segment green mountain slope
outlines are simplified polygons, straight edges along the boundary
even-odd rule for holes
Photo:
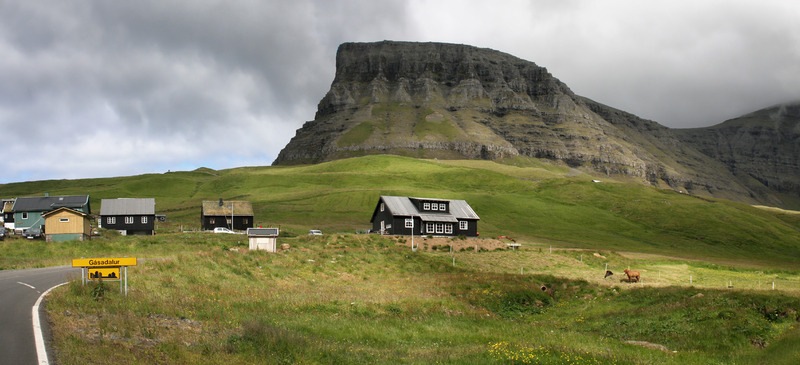
[[[486,161],[434,161],[382,155],[374,155],[303,166],[247,167],[218,171],[208,169],[114,178],[26,182],[0,185],[0,197],[44,195],[89,194],[94,214],[99,212],[101,198],[151,197],[156,199],[156,212],[168,216],[168,223],[159,228],[163,231],[199,228],[200,204],[201,200],[232,199],[250,200],[254,205],[256,225],[281,226],[284,232],[299,234],[310,228],[319,228],[329,232],[351,232],[370,228],[370,217],[380,195],[396,195],[464,199],[471,204],[480,217],[479,230],[483,237],[507,235],[526,242],[568,247],[596,248],[670,254],[684,257],[763,264],[776,263],[786,267],[800,268],[800,215],[774,210],[766,210],[728,201],[700,198],[632,183],[613,181],[592,182],[592,177],[571,169],[550,165],[531,158],[516,158],[503,164]]]

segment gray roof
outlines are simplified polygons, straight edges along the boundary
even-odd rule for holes
[[[275,236],[275,237],[279,235],[279,229],[277,228],[248,228],[247,231],[247,235],[250,236]]]
[[[381,196],[381,200],[385,203],[387,209],[395,216],[419,216],[422,221],[455,222],[459,219],[472,219],[479,220],[479,217],[465,200],[442,199],[434,198],[416,198],[393,196]],[[420,212],[412,202],[411,199],[435,201],[444,201],[448,202],[449,208],[449,213],[436,213],[428,211]]]
[[[103,216],[126,215],[155,215],[155,202],[154,198],[119,198],[117,199],[101,199],[101,206],[100,215]]]
[[[89,204],[89,195],[78,195],[76,196],[55,196],[33,197],[21,197],[16,199],[13,208],[14,212],[45,212],[63,207],[72,208],[72,209],[81,208]]]

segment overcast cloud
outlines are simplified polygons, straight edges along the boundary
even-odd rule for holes
[[[800,2],[773,0],[735,1],[580,1],[370,1],[280,0],[256,1],[165,0],[111,1],[67,0],[33,1],[0,0],[0,127],[5,158],[0,159],[0,183],[31,180],[115,176],[209,167],[215,169],[270,164],[303,122],[313,119],[318,101],[325,95],[334,77],[336,49],[341,42],[393,40],[461,43],[498,50],[544,66],[576,93],[671,127],[707,126],[778,103],[800,100]]]

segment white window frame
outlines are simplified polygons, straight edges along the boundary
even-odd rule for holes
[[[134,217],[132,216],[125,216],[125,224],[133,224],[134,222]]]
[[[440,203],[439,205],[439,209],[440,211],[444,211],[448,210],[446,208],[446,204],[444,203]]]
[[[380,212],[384,212],[385,208],[385,204],[383,203],[381,203],[380,206]]]
[[[148,217],[146,216],[142,216],[141,219],[141,223],[143,224],[147,224],[148,222]]]
[[[413,218],[405,218],[405,228],[413,228]]]
[[[423,205],[423,210],[431,210],[430,203],[428,202],[424,202]]]
[[[444,233],[447,234],[453,234],[453,225],[452,223],[448,223],[444,225]]]
[[[468,221],[467,221],[461,220],[463,221],[459,221],[459,229],[462,230],[468,230],[469,226]]]
[[[59,222],[64,223],[68,223],[70,221],[69,218],[59,218]]]
[[[28,213],[26,212],[22,212],[21,220],[22,219],[28,219]]]
[[[426,232],[429,233],[434,233],[435,231],[435,224],[432,222],[427,222],[426,225]]]
[[[437,203],[433,203],[431,204],[431,208],[430,210],[434,211],[438,211],[438,205]]]
[[[444,232],[444,224],[442,223],[436,223],[435,226],[435,233],[439,234],[443,234]]]

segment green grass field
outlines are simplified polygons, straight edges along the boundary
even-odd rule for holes
[[[52,323],[58,363],[75,364],[111,357],[121,364],[156,363],[397,363],[610,364],[652,363],[667,364],[792,363],[800,358],[798,322],[798,273],[794,271],[767,272],[650,255],[633,257],[602,251],[595,257],[596,250],[553,250],[522,246],[521,250],[436,252],[413,252],[393,239],[372,235],[335,234],[318,237],[302,236],[280,239],[292,247],[282,253],[249,252],[240,237],[207,233],[189,233],[147,237],[110,237],[100,257],[128,253],[132,247],[164,246],[161,260],[142,260],[138,266],[129,268],[129,295],[121,296],[117,282],[82,286],[77,279],[48,296],[47,307]],[[630,265],[643,271],[643,283],[620,282],[618,275],[603,279],[604,264],[616,269]],[[746,280],[760,278],[779,281],[778,289],[737,287]],[[710,279],[726,279],[734,271],[739,277],[733,290]],[[682,275],[704,271],[705,280],[690,286]],[[541,290],[542,284],[554,293],[552,297]],[[655,269],[664,270],[659,279]],[[82,255],[86,247],[74,251]]]
[[[93,212],[99,212],[101,198],[154,197],[157,212],[169,218],[154,237],[122,237],[111,232],[89,242],[48,243],[11,238],[0,243],[0,269],[61,265],[79,257],[135,256],[146,260],[129,269],[129,296],[121,296],[116,282],[82,287],[78,279],[52,292],[47,301],[58,364],[79,364],[112,357],[119,363],[327,363],[670,364],[793,363],[800,361],[800,214],[693,196],[588,175],[533,159],[517,159],[500,164],[486,161],[434,161],[388,156],[368,156],[315,165],[284,167],[247,167],[221,171],[203,170],[115,178],[32,182],[0,185],[0,196],[90,194]],[[354,233],[369,227],[369,220],[380,194],[465,199],[480,216],[481,237],[511,236],[523,245],[519,250],[410,251],[406,240]],[[281,243],[290,243],[290,250],[274,254],[248,251],[245,236],[180,231],[198,229],[200,201],[221,198],[253,201],[257,225],[282,227]],[[643,281],[636,283],[620,282],[623,268],[641,270]],[[304,235],[309,228],[320,228],[327,234],[319,238]],[[616,274],[604,279],[606,267]],[[554,295],[541,291],[542,284]]]
[[[221,171],[203,170],[100,179],[44,181],[0,185],[0,196],[89,194],[94,212],[99,212],[101,198],[155,197],[157,213],[167,215],[168,223],[160,225],[159,232],[199,229],[200,202],[204,200],[231,199],[250,200],[254,205],[256,225],[279,226],[286,232],[302,233],[314,227],[327,232],[353,232],[370,228],[369,220],[380,195],[392,195],[465,199],[480,216],[479,229],[483,237],[506,235],[528,242],[564,247],[591,248],[666,254],[754,266],[800,268],[800,215],[755,207],[723,200],[711,200],[585,174],[532,159],[516,159],[505,164],[483,161],[432,161],[390,156],[367,156],[314,165],[287,167],[247,167]],[[603,183],[592,183],[592,178],[599,178]]]

